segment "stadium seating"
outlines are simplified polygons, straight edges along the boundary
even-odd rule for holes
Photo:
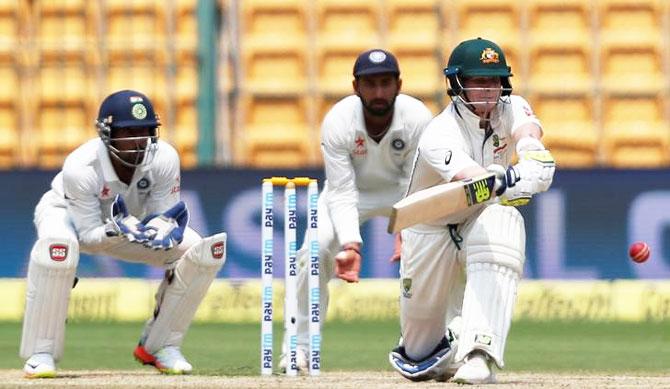
[[[670,5],[663,0],[537,0],[513,1],[479,0],[217,0],[220,13],[217,127],[217,141],[231,139],[230,156],[218,159],[249,166],[298,166],[320,164],[318,135],[321,119],[336,100],[352,93],[352,66],[359,52],[376,47],[391,50],[399,57],[404,92],[421,98],[435,114],[448,102],[441,72],[455,43],[480,36],[501,44],[514,74],[511,81],[516,94],[527,95],[545,128],[545,141],[556,155],[559,166],[577,168],[594,166],[641,167],[669,165],[670,73]],[[0,2],[0,77],[6,86],[0,92],[0,169],[15,166],[59,166],[70,149],[94,134],[90,123],[100,100],[114,90],[126,88],[140,89],[152,98],[163,122],[162,137],[178,146],[184,167],[197,166],[199,76],[197,0],[160,0],[50,1],[14,0]]]
[[[486,0],[460,0],[457,2],[459,23],[458,28],[458,41],[480,37],[494,41],[504,49],[509,49],[517,52],[521,42],[520,17],[520,10],[518,2],[513,2]]]
[[[244,39],[241,46],[242,54],[242,71],[244,75],[242,89],[250,93],[273,94],[294,94],[304,93],[307,89],[308,75],[307,52],[307,18],[304,7],[300,1],[283,1],[253,0],[243,2]]]
[[[169,139],[178,151],[180,155],[181,165],[185,168],[192,168],[197,166],[198,125],[197,116],[197,108],[194,100],[190,102],[179,104],[175,111],[176,116],[174,129]],[[165,131],[161,130],[161,134]]]
[[[11,105],[0,104],[0,169],[10,168],[16,165],[20,149],[19,136],[19,127],[18,106],[13,104]]]
[[[621,96],[610,96],[605,100],[604,113],[604,140],[606,161],[610,166],[626,168],[647,168],[667,166],[670,162],[670,126],[667,121],[663,121],[663,101],[657,97]]]
[[[314,132],[307,127],[308,119],[308,101],[304,98],[270,97],[256,97],[246,96],[243,101],[241,109],[244,116],[244,130],[236,136],[237,148],[242,153],[238,157],[238,163],[248,166],[263,167],[296,167],[310,165],[313,161],[311,143],[319,143],[313,138]]]
[[[47,60],[72,56],[92,58],[90,54],[95,51],[94,45],[95,33],[94,15],[90,9],[91,2],[84,0],[71,0],[58,2],[41,1],[35,3],[35,21],[36,33],[39,44],[41,59]]]
[[[559,168],[582,168],[595,166],[598,161],[598,132],[594,120],[593,98],[589,95],[540,95],[529,99],[531,104],[543,127],[543,142],[555,157]]]
[[[23,1],[4,1],[0,3],[0,58],[4,58],[13,57],[20,45],[21,40],[24,21],[26,17],[26,12]]]
[[[106,0],[104,11],[105,28],[104,41],[107,53],[112,61],[120,59],[135,59],[140,57],[153,59],[157,58],[165,62],[167,29],[164,3],[157,0],[137,0],[133,1],[117,0]]]
[[[316,67],[317,77],[316,86],[319,93],[336,96],[343,96],[351,93],[351,87],[353,63],[360,52],[373,48],[382,48],[382,43],[380,30],[381,16],[380,2],[376,0],[324,0],[318,2],[316,13],[317,28],[315,36],[316,40]]]

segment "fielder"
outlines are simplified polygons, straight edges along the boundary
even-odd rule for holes
[[[324,118],[321,130],[321,143],[324,160],[326,180],[318,201],[319,222],[318,231],[319,235],[321,324],[326,316],[329,297],[327,284],[334,275],[348,282],[358,282],[361,263],[361,244],[360,224],[375,216],[389,216],[391,206],[400,199],[406,190],[415,150],[420,134],[433,116],[424,104],[415,98],[399,93],[402,85],[398,63],[394,55],[384,50],[374,49],[362,53],[358,56],[353,69],[353,87],[355,95],[348,96],[336,103]],[[309,345],[308,326],[308,248],[304,244],[297,254],[300,268],[298,279],[298,323],[297,360],[298,370],[307,371]],[[286,341],[279,367],[286,369]]]
[[[159,120],[149,99],[140,92],[125,90],[110,95],[102,102],[96,123],[99,137],[80,146],[67,157],[62,170],[52,181],[50,190],[44,194],[36,208],[34,220],[38,238],[31,251],[27,280],[27,293],[20,354],[26,360],[24,371],[28,378],[56,377],[56,363],[63,355],[65,327],[70,292],[76,282],[75,274],[80,252],[113,256],[126,261],[145,263],[166,268],[165,276],[156,295],[156,307],[152,318],[147,322],[133,355],[142,363],[153,365],[163,373],[182,374],[191,372],[192,367],[180,352],[180,346],[198,307],[213,280],[225,261],[225,232],[204,239],[188,226],[189,217],[186,205],[180,201],[180,174],[178,154],[172,146],[158,139]]]
[[[494,367],[504,367],[503,355],[519,281],[525,260],[525,231],[523,218],[514,206],[526,204],[533,195],[548,190],[552,182],[555,166],[553,157],[541,142],[542,127],[525,99],[511,94],[511,71],[499,46],[488,40],[478,38],[460,43],[452,52],[445,73],[449,83],[448,93],[453,101],[429,124],[420,140],[408,192],[412,193],[441,183],[464,179],[491,171],[496,173],[496,200],[474,206],[434,222],[419,224],[402,231],[401,294],[400,303],[402,336],[400,345],[389,354],[389,361],[399,373],[412,380],[446,380],[450,378],[459,383],[478,384],[495,382]],[[461,320],[457,348],[445,327],[445,316],[447,324],[453,319]],[[510,165],[515,150],[518,156],[519,163]]]

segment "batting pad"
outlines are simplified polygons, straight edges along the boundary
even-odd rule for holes
[[[462,318],[462,327],[456,359],[460,361],[469,353],[476,349],[485,351],[491,356],[500,369],[504,366],[503,354],[507,337],[511,322],[513,309],[516,299],[518,283],[522,272],[525,259],[525,231],[522,217],[515,208],[496,205],[491,205],[477,218],[468,234],[467,243],[466,285],[463,299]]]
[[[70,295],[79,258],[79,249],[78,242],[67,238],[42,238],[37,240],[32,249],[27,278],[26,302],[20,351],[20,356],[25,359],[37,353],[48,353],[52,355],[55,361],[59,360],[63,353],[65,326]]]
[[[225,262],[226,258],[226,233],[220,233],[203,239],[188,249],[184,255],[178,260],[174,269],[167,272],[166,277],[161,284],[156,297],[157,305],[153,318],[147,324],[143,344],[147,352],[154,353],[166,346],[180,346],[196,312],[210,285]]]

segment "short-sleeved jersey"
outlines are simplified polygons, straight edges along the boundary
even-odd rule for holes
[[[90,247],[101,245],[107,238],[104,225],[111,215],[111,205],[118,193],[122,196],[130,214],[140,219],[151,214],[162,213],[178,202],[180,197],[180,171],[179,158],[175,148],[159,139],[155,156],[150,164],[136,168],[129,186],[120,181],[112,165],[108,151],[101,139],[97,138],[85,143],[76,149],[66,158],[62,171],[58,173],[51,183],[51,190],[44,195],[39,206],[53,206],[66,208],[81,242]]]
[[[515,130],[528,123],[533,123],[541,128],[540,122],[534,114],[526,100],[519,96],[512,95],[507,103],[499,103],[492,113],[490,126],[480,127],[480,118],[462,104],[451,103],[437,116],[429,124],[420,139],[408,194],[443,183],[452,181],[455,175],[466,168],[478,165],[485,168],[492,164],[498,164],[506,167],[510,164],[515,150],[515,145],[512,135]],[[443,220],[439,220],[431,224],[440,225],[463,222],[464,217],[472,213],[472,209]]]
[[[376,215],[389,215],[391,206],[403,195],[406,190],[418,140],[425,127],[432,117],[431,113],[421,101],[400,93],[395,100],[393,117],[389,129],[378,143],[368,136],[364,119],[363,105],[358,96],[349,96],[336,103],[324,118],[321,131],[321,141],[326,177],[327,205],[340,243],[361,242],[359,223],[359,211],[364,210]]]

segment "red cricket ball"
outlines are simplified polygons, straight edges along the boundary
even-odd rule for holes
[[[638,263],[642,263],[646,261],[650,256],[650,249],[646,242],[635,242],[630,246],[629,251],[629,256],[634,262]]]

